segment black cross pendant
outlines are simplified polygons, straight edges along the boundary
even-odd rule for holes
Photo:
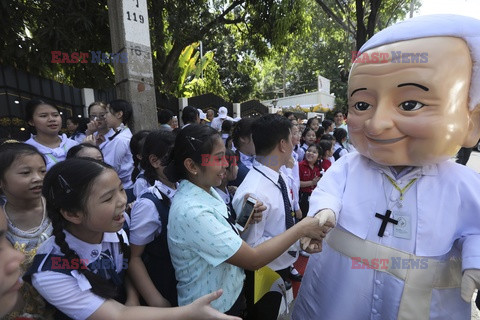
[[[390,216],[392,212],[389,210],[387,210],[384,216],[378,213],[375,214],[375,217],[382,219],[382,223],[380,228],[378,234],[379,237],[383,237],[386,226],[388,222],[392,223],[396,225],[398,224],[398,221],[392,218],[390,218]]]

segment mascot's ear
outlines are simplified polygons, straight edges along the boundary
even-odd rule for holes
[[[478,142],[480,138],[480,104],[477,104],[474,109],[470,112],[467,135],[463,143],[463,147],[470,147],[475,146]]]

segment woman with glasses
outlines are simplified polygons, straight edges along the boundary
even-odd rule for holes
[[[108,128],[105,120],[105,116],[107,112],[107,108],[105,103],[101,102],[94,102],[89,105],[88,109],[90,122],[87,125],[87,129],[85,133],[87,137],[84,142],[90,142],[100,147],[101,148],[109,136],[113,135],[114,131]]]

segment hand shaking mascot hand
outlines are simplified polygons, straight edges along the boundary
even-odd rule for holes
[[[322,253],[311,255],[295,306],[292,320],[342,319],[470,319],[472,294],[480,285],[480,174],[448,160],[463,146],[470,147],[478,142],[480,135],[480,20],[457,15],[430,15],[406,20],[377,33],[363,46],[351,69],[348,87],[349,110],[348,127],[351,140],[358,152],[345,155],[327,171],[311,195],[309,215],[318,217],[321,223],[328,220],[336,223],[324,242]]]

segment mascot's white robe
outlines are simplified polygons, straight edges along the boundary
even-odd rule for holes
[[[340,158],[324,175],[311,196],[309,216],[328,207],[336,213],[337,228],[353,234],[360,238],[424,258],[419,264],[397,261],[396,268],[422,268],[427,273],[434,261],[461,260],[461,270],[473,268],[480,269],[480,175],[468,168],[449,161],[434,165],[414,168],[396,178],[389,167],[382,166],[355,152]],[[292,320],[397,319],[405,282],[389,273],[380,271],[381,265],[375,269],[370,269],[333,249],[324,240],[323,251],[310,257],[293,313]],[[461,300],[459,288],[433,289],[430,301],[430,319],[470,319],[470,304]],[[387,209],[392,210],[392,218],[406,217],[407,227],[396,231],[392,223],[388,223],[383,237],[377,236],[382,220],[374,216],[378,213],[384,215]],[[399,201],[400,193],[386,177],[387,174],[403,189],[412,179],[418,178],[404,194],[403,201]],[[396,256],[385,256],[392,262]],[[403,229],[403,238],[398,236]],[[363,257],[360,251],[358,257]]]

